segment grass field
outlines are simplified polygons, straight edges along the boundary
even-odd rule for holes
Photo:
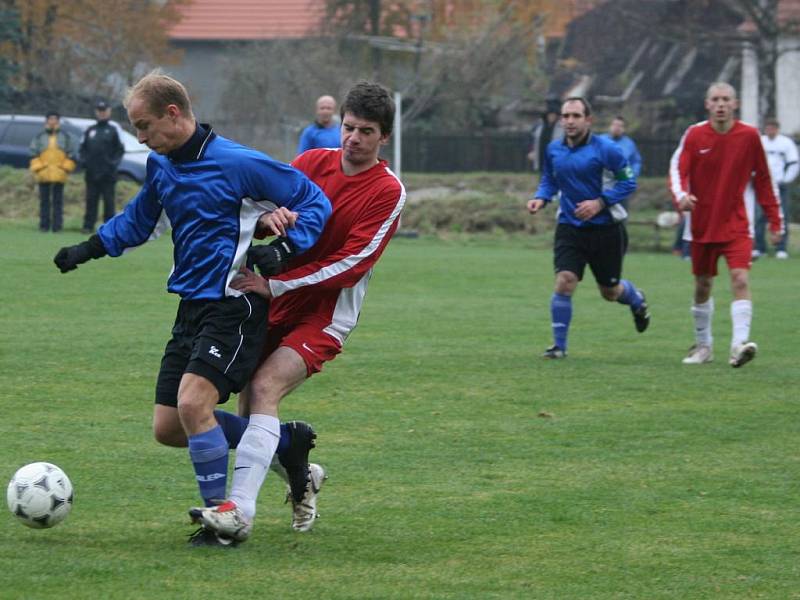
[[[755,308],[753,339],[761,345],[757,360],[739,371],[727,366],[730,294],[723,278],[716,294],[717,362],[696,368],[679,364],[692,339],[689,265],[668,255],[631,254],[625,273],[647,291],[655,321],[645,334],[636,335],[628,308],[602,301],[588,279],[576,295],[569,359],[547,363],[537,357],[550,342],[548,305],[552,287],[551,256],[527,238],[393,241],[376,272],[361,320],[344,353],[285,402],[282,417],[306,419],[321,435],[312,457],[331,473],[320,499],[322,518],[308,535],[291,532],[282,488],[271,474],[261,497],[252,539],[237,549],[187,548],[187,508],[198,501],[187,452],[158,446],[149,432],[154,380],[178,301],[163,290],[171,262],[171,244],[164,238],[118,259],[104,258],[61,276],[51,262],[57,248],[83,239],[78,233],[39,235],[32,223],[0,224],[0,395],[0,480],[7,481],[21,464],[44,459],[63,467],[75,485],[75,505],[68,521],[50,530],[27,530],[8,513],[0,519],[0,598],[298,598],[775,599],[800,598],[800,393],[798,295],[800,261],[761,260],[753,268]]]

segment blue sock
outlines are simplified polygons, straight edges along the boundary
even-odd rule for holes
[[[571,296],[554,293],[551,299],[551,316],[554,344],[564,351],[567,349],[567,336],[572,314]]]
[[[214,413],[216,419],[223,431],[228,444],[229,448],[234,449],[237,447],[246,428],[250,420],[248,419],[223,410],[215,410]]]
[[[629,305],[634,309],[638,309],[641,305],[643,301],[643,296],[629,280],[624,279],[619,282],[623,287],[623,291],[617,300],[618,303]]]
[[[290,444],[291,439],[289,429],[287,424],[281,422],[280,427],[280,438],[276,452],[279,455],[283,454],[288,448]]]
[[[206,506],[213,506],[212,499],[225,499],[228,462],[228,444],[221,427],[218,426],[210,430],[188,438],[189,451],[202,497]]]

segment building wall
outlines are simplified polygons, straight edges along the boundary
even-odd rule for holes
[[[183,59],[180,64],[167,67],[165,70],[179,80],[186,86],[193,104],[194,111],[198,120],[205,122],[213,122],[220,117],[219,111],[220,103],[225,82],[225,68],[227,57],[231,50],[227,44],[220,42],[194,41],[172,41],[172,45],[177,48],[183,50]]]
[[[800,49],[800,36],[785,36],[779,43],[779,56],[776,68],[776,105],[777,117],[781,124],[781,130],[785,135],[800,136],[800,76]]]
[[[740,102],[740,116],[741,120],[755,126],[760,126],[759,119],[759,69],[757,56],[755,50],[751,44],[745,43],[742,53],[742,63],[741,88],[739,92]]]

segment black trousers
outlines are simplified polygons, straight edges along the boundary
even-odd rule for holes
[[[39,183],[40,205],[40,222],[39,226],[41,231],[48,231],[52,228],[54,232],[60,231],[63,226],[63,195],[64,183]]]
[[[103,221],[106,222],[112,218],[116,212],[115,207],[115,179],[108,179],[94,180],[86,179],[86,207],[83,226],[83,230],[94,230],[97,219],[99,197],[102,195],[103,199]]]

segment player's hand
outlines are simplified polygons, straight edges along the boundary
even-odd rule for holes
[[[528,211],[532,214],[536,214],[539,210],[543,208],[545,204],[544,200],[539,198],[535,198],[527,201],[527,207]]]
[[[284,207],[280,207],[272,212],[263,214],[258,221],[256,229],[257,234],[263,237],[267,235],[286,236],[286,230],[294,227],[299,214]]]
[[[97,235],[94,235],[88,240],[76,245],[67,247],[62,247],[57,253],[54,258],[54,263],[62,273],[66,273],[77,268],[78,265],[84,263],[93,258],[99,258],[105,255],[106,251]]]
[[[770,243],[774,246],[778,246],[783,238],[783,234],[779,232],[773,231],[769,232]]]
[[[243,266],[237,275],[231,282],[230,287],[239,291],[246,293],[254,293],[268,300],[272,297],[268,282],[265,278],[260,276],[248,268]]]
[[[576,205],[575,216],[581,220],[586,221],[592,218],[603,210],[604,204],[600,199],[592,199],[588,200],[583,200]]]
[[[692,194],[686,194],[679,200],[678,205],[681,211],[691,212],[697,204],[697,198]]]

